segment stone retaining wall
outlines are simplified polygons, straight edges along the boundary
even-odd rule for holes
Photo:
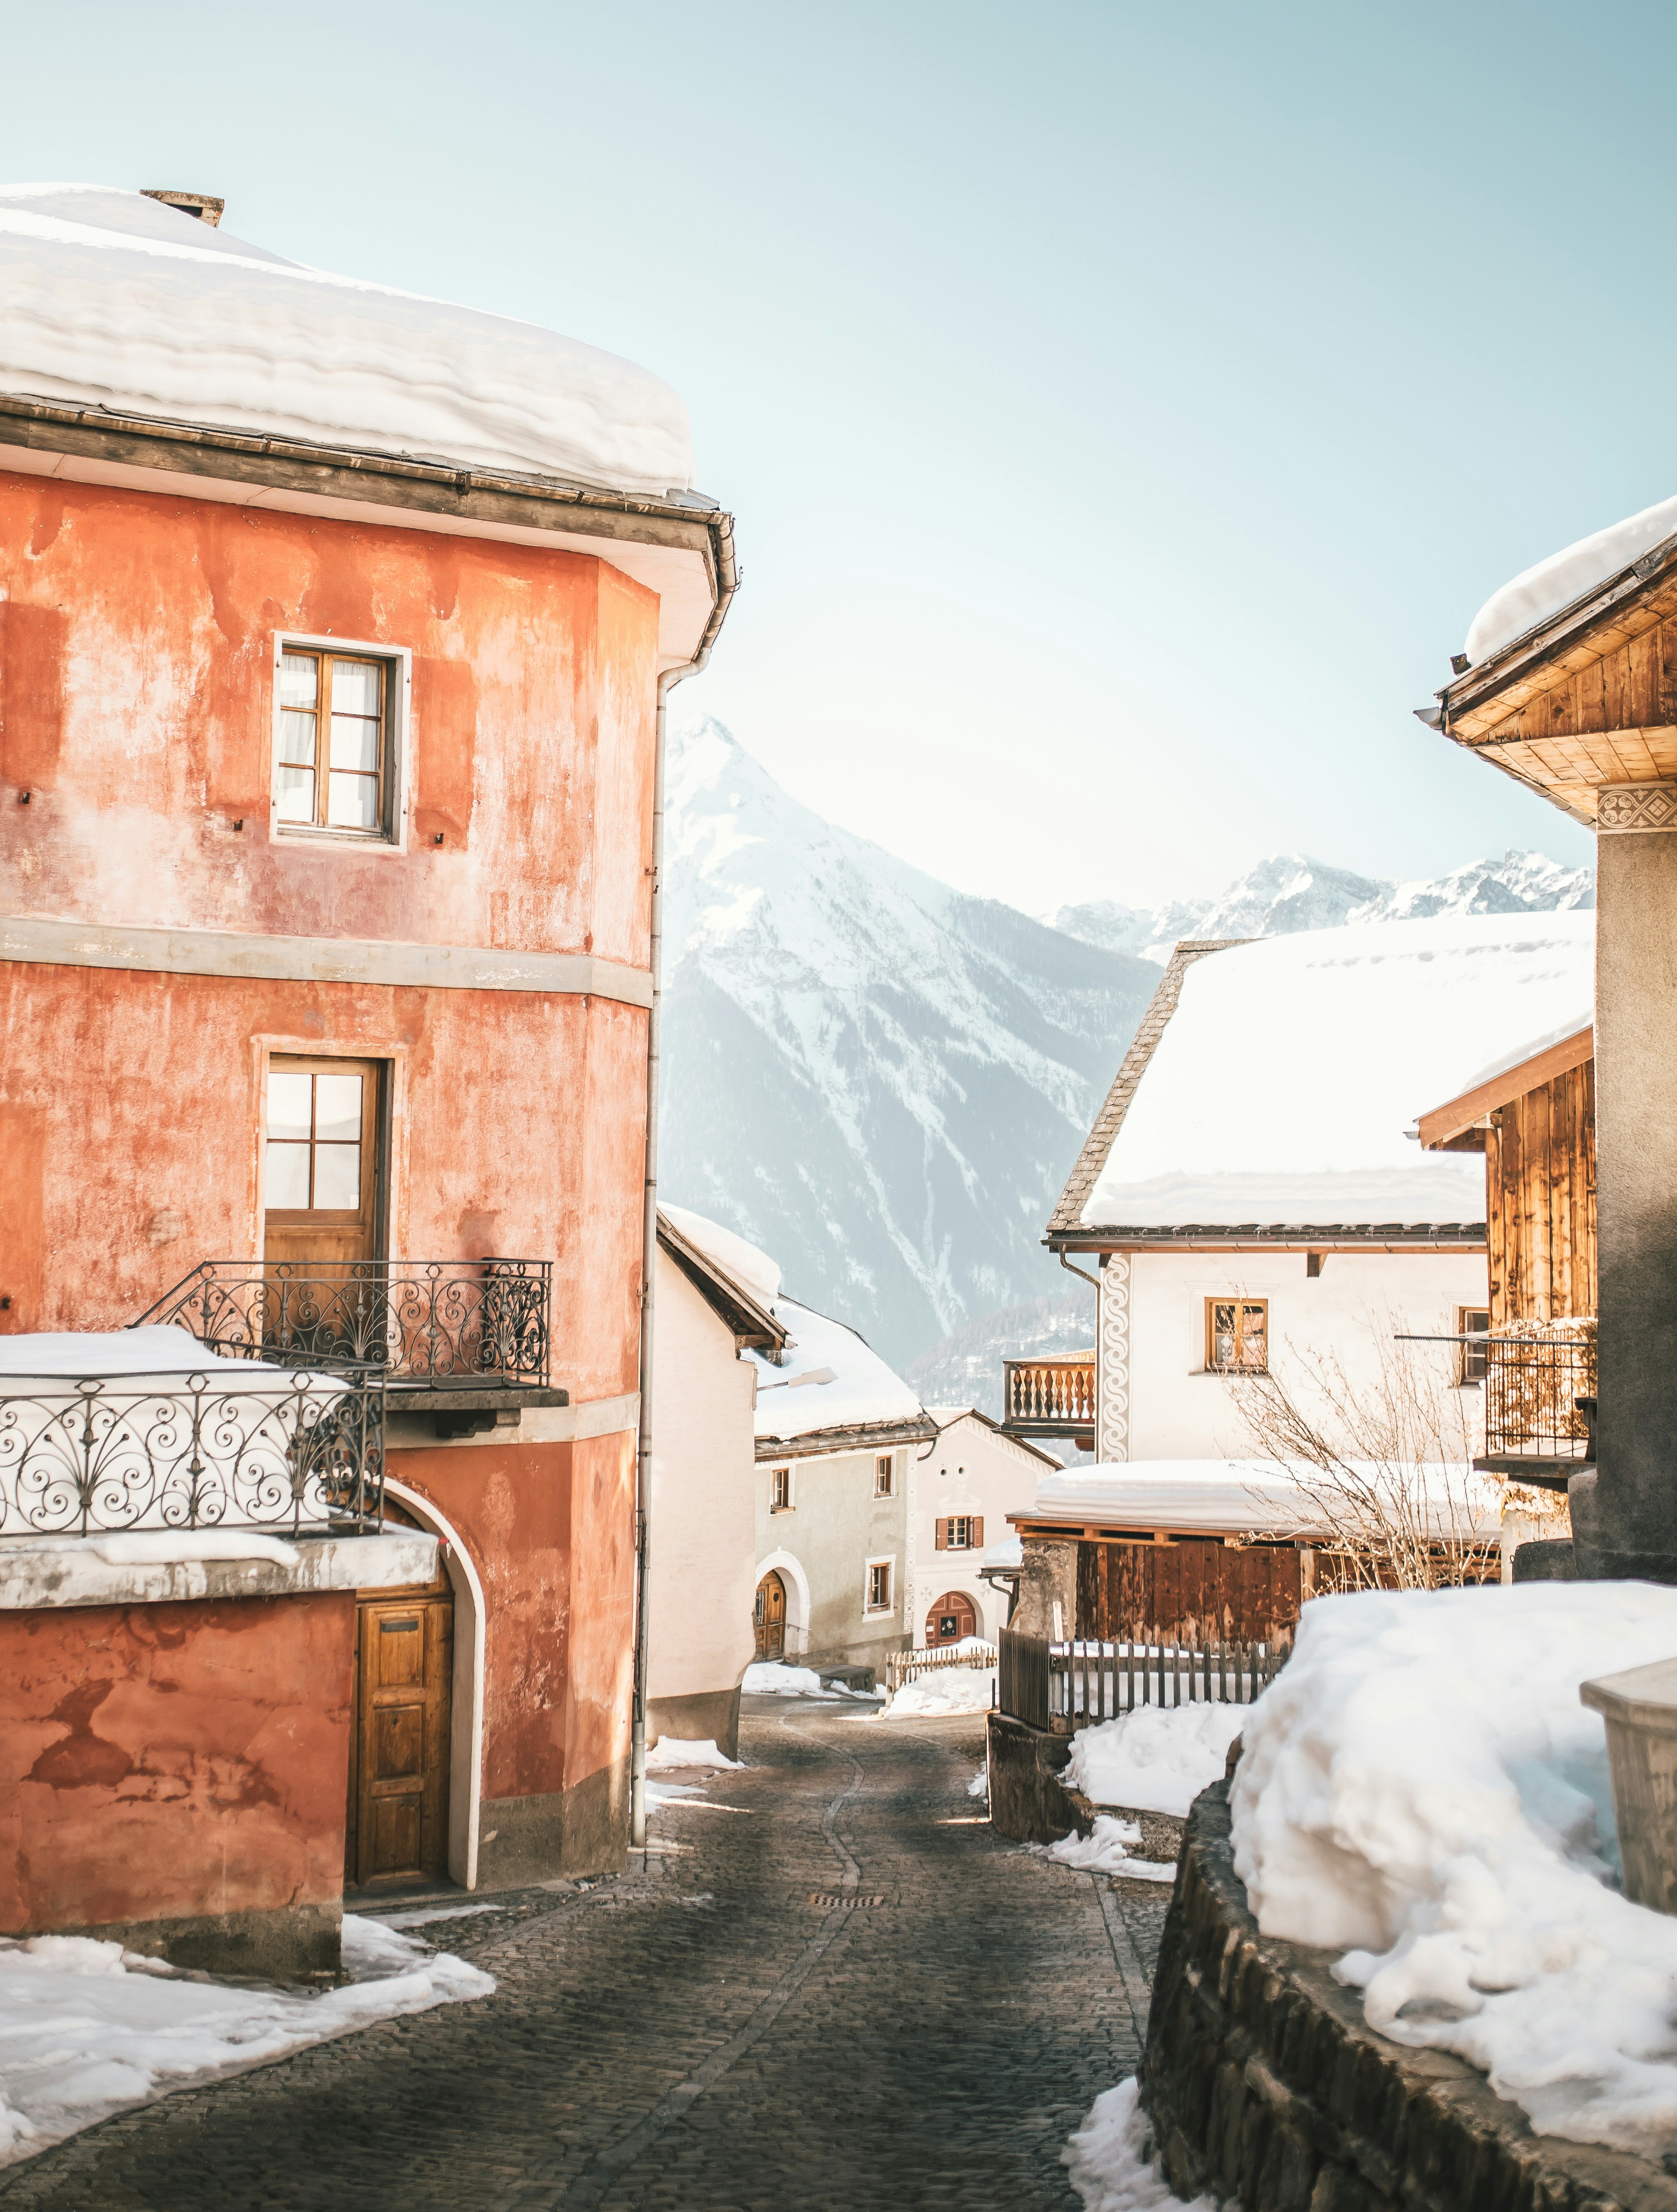
[[[1401,2048],[1375,2034],[1363,2021],[1360,1995],[1332,1980],[1331,1953],[1261,1936],[1232,1864],[1226,1781],[1203,1792],[1193,1808],[1155,1978],[1142,2090],[1168,2180],[1180,2197],[1237,2197],[1245,2212],[1677,2212],[1677,2179],[1626,2154],[1534,2135],[1522,2110],[1493,2094],[1483,2075],[1451,2053]]]

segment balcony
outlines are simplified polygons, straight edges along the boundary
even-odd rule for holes
[[[0,1382],[0,1540],[212,1530],[252,1532],[283,1538],[376,1532],[382,1516],[384,1389],[381,1376],[261,1371],[246,1382],[225,1365],[195,1372],[6,1378]]]
[[[1486,1425],[1484,1454],[1473,1462],[1477,1468],[1546,1487],[1564,1488],[1571,1474],[1594,1462],[1597,1378],[1595,1323],[1592,1316],[1543,1323],[1515,1323],[1483,1339]]]
[[[566,1405],[568,1393],[550,1384],[551,1261],[489,1257],[476,1261],[276,1263],[204,1261],[139,1319],[141,1324],[179,1324],[222,1356],[378,1375],[392,1415],[428,1418],[440,1436],[461,1435],[515,1421],[522,1407]]]
[[[1096,1411],[1096,1353],[1091,1351],[1004,1361],[1004,1407],[1001,1425],[1006,1432],[1023,1437],[1063,1437],[1075,1438],[1083,1449],[1093,1449]]]

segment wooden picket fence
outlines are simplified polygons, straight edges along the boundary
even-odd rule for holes
[[[998,1706],[1000,1711],[1043,1730],[1066,1734],[1149,1705],[1172,1707],[1201,1702],[1252,1703],[1273,1680],[1291,1650],[1291,1638],[1223,1642],[1076,1639],[1057,1642],[1004,1629],[1000,1635]]]
[[[976,1671],[994,1670],[999,1662],[996,1647],[987,1644],[963,1650],[953,1646],[931,1646],[909,1650],[889,1655],[886,1661],[886,1686],[892,1694],[907,1680],[950,1667],[968,1667]]]

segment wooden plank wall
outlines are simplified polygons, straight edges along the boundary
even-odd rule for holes
[[[1668,617],[1630,635],[1611,631],[1565,657],[1544,688],[1523,702],[1516,713],[1495,726],[1500,738],[1516,734],[1531,741],[1581,733],[1660,731],[1677,723],[1677,623]],[[1650,615],[1645,611],[1627,620],[1648,626]]]
[[[1596,1311],[1596,1176],[1594,1061],[1556,1078],[1492,1114],[1486,1139],[1491,1327],[1517,1320],[1548,1320]]]
[[[1079,1543],[1078,1636],[1106,1638],[1186,1637],[1201,1642],[1264,1638],[1297,1622],[1303,1595],[1304,1554],[1292,1547],[1226,1546],[1210,1541],[1186,1540],[1167,1544],[1085,1540]]]

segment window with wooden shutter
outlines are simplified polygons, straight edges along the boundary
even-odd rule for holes
[[[945,1517],[939,1517],[934,1523],[934,1548],[940,1551],[948,1548],[950,1522]]]
[[[1267,1300],[1207,1298],[1206,1302],[1206,1368],[1214,1371],[1266,1371],[1267,1365]]]

